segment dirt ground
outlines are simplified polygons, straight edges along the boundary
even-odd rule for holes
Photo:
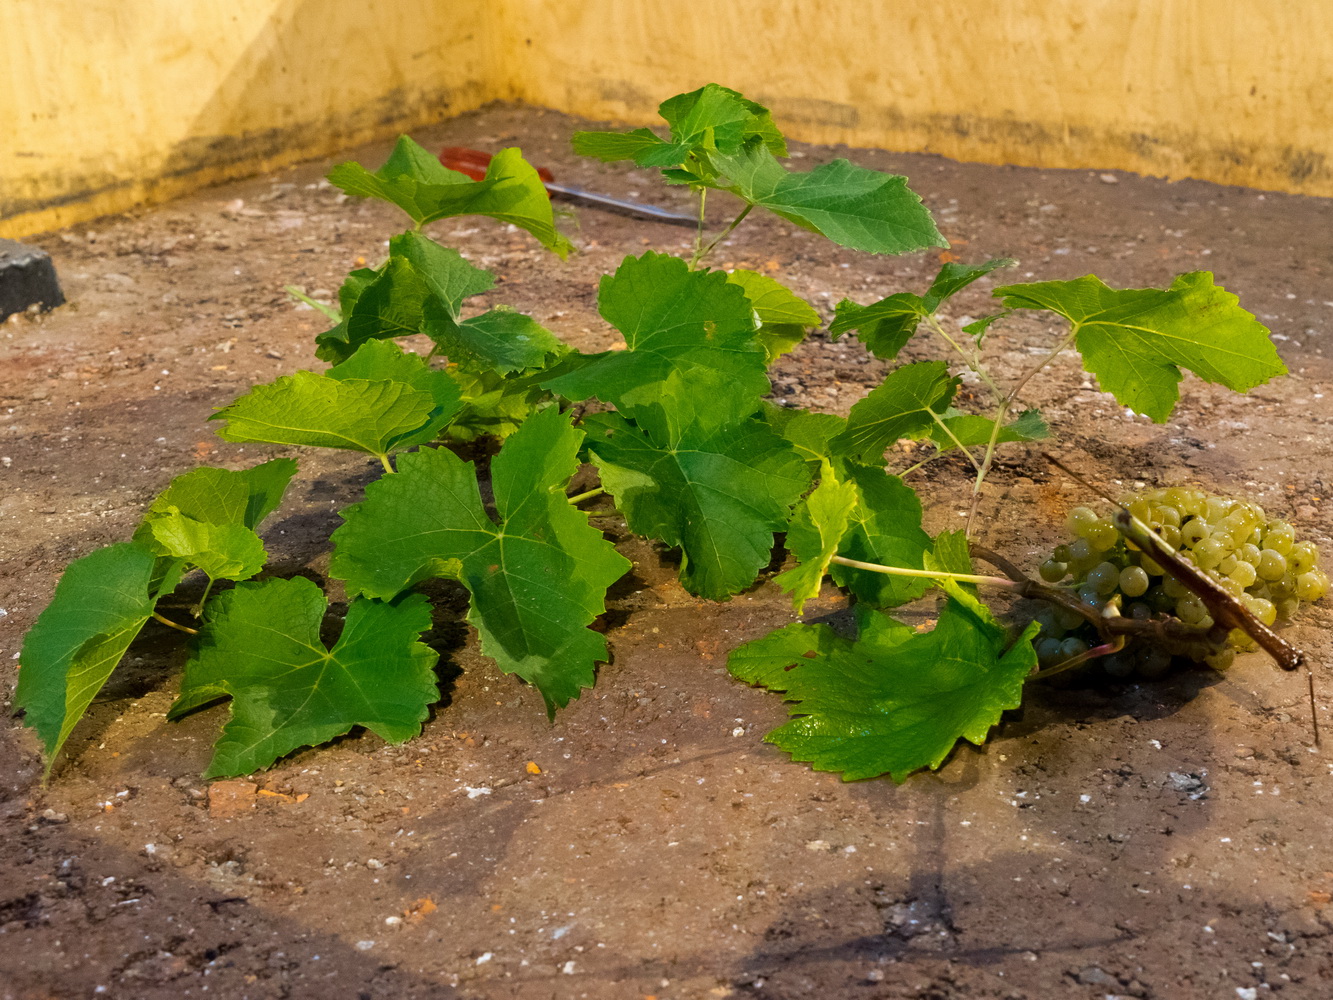
[[[71,739],[50,783],[42,786],[36,739],[13,719],[0,740],[0,998],[24,998],[657,998],[909,997],[948,1000],[1325,998],[1333,995],[1333,751],[1313,748],[1302,679],[1247,655],[1225,676],[1189,669],[1152,684],[1034,689],[984,748],[960,747],[937,774],[847,784],[792,762],[760,739],[785,717],[780,699],[727,678],[726,650],[794,618],[771,582],[717,606],[690,599],[674,582],[670,554],[626,540],[639,569],[613,591],[607,632],[614,655],[595,687],[548,724],[537,693],[485,662],[448,601],[436,615],[444,697],[419,740],[394,748],[365,733],[289,757],[248,784],[199,781],[225,708],[166,723],[185,650],[152,623]],[[206,418],[253,383],[308,366],[322,317],[283,294],[284,283],[330,299],[350,267],[377,262],[402,219],[391,207],[348,201],[319,180],[330,160],[31,240],[54,256],[71,304],[46,316],[0,323],[0,659],[8,698],[19,644],[69,560],[130,535],[145,505],[173,476],[202,463],[240,467],[286,451],[222,443]],[[1102,480],[1157,485],[1189,482],[1253,497],[1333,554],[1333,289],[1329,273],[1333,202],[1193,182],[960,164],[930,156],[798,146],[810,166],[838,155],[909,175],[962,260],[1017,256],[1017,280],[1098,274],[1115,286],[1166,285],[1177,272],[1207,267],[1271,328],[1292,375],[1239,397],[1186,376],[1178,413],[1162,427],[1124,413],[1067,359],[1025,393],[1051,419],[1061,451]],[[489,220],[445,221],[431,232],[500,275],[484,302],[513,304],[587,351],[618,339],[595,312],[596,279],[628,252],[683,249],[689,231],[583,208],[569,230],[582,251],[565,264]],[[925,287],[939,259],[859,256],[767,216],[741,227],[716,263],[765,269],[820,307]],[[496,105],[417,135],[425,144],[518,145],[567,183],[687,207],[647,173],[575,160],[566,147],[575,119]],[[1064,511],[1089,497],[1021,446],[1006,452],[985,502],[982,542],[1031,568],[1061,536]],[[265,531],[277,574],[322,572],[337,509],[355,500],[373,472],[360,458],[289,449],[302,463],[287,502]],[[778,366],[775,396],[843,414],[884,372],[858,345],[817,335]],[[969,486],[962,465],[940,461],[912,479],[927,501],[930,530],[960,526]],[[1007,377],[1053,341],[1055,324],[1027,316],[992,335],[998,373]],[[1287,631],[1318,663],[1321,718],[1333,733],[1328,601]],[[953,315],[986,313],[992,280],[960,294]],[[846,600],[828,588],[806,619],[837,617]],[[348,154],[378,165],[388,146]],[[923,336],[910,357],[940,356]]]

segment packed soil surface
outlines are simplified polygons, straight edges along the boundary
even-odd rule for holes
[[[0,754],[0,998],[658,998],[910,997],[949,1000],[1326,998],[1333,995],[1333,756],[1313,745],[1304,677],[1247,654],[1225,675],[1188,667],[1155,682],[1031,686],[1022,712],[1008,714],[984,747],[960,746],[936,773],[850,783],[793,762],[761,739],[786,717],[781,698],[728,678],[727,650],[796,618],[770,576],[726,604],[694,600],[674,581],[674,553],[614,534],[637,569],[613,590],[604,627],[614,654],[595,687],[548,723],[538,694],[484,659],[448,593],[435,612],[442,698],[419,739],[394,747],[365,732],[294,754],[244,781],[201,781],[225,705],[166,722],[188,648],[152,622],[73,735],[45,785],[36,738],[16,719],[6,722]],[[286,503],[265,529],[274,574],[324,577],[332,528],[376,471],[362,456],[225,444],[207,417],[253,384],[308,366],[323,318],[282,291],[287,283],[329,301],[349,268],[378,262],[405,220],[393,207],[347,199],[320,179],[333,160],[211,190],[165,206],[33,238],[55,258],[70,304],[0,325],[0,674],[11,697],[20,643],[70,560],[131,535],[146,505],[174,476],[203,463],[238,468],[283,453],[302,463]],[[1241,397],[1186,375],[1179,409],[1165,426],[1126,413],[1066,356],[1023,392],[1050,420],[1061,455],[1097,480],[1125,486],[1189,484],[1252,497],[1333,554],[1332,202],[1130,175],[966,165],[927,155],[797,145],[798,167],[841,157],[908,175],[965,262],[1006,254],[1022,262],[957,296],[949,320],[988,314],[997,283],[1098,274],[1113,286],[1165,286],[1177,273],[1206,267],[1269,327],[1292,373]],[[584,208],[566,224],[580,251],[566,264],[490,219],[446,220],[428,231],[499,275],[480,303],[514,305],[586,351],[621,339],[596,312],[596,282],[628,253],[686,250],[691,231]],[[747,220],[715,259],[772,273],[828,315],[837,301],[926,288],[941,255],[894,258],[851,253],[770,216]],[[519,146],[563,182],[688,210],[688,194],[639,171],[575,159],[567,136],[585,123],[538,110],[495,105],[417,134],[426,145]],[[1066,510],[1093,498],[1026,446],[1009,446],[983,499],[977,540],[1031,570],[1062,537]],[[818,333],[775,367],[775,398],[842,414],[886,372],[856,343]],[[1062,333],[1055,319],[1033,313],[994,328],[987,351],[1001,380],[1011,380]],[[932,531],[962,525],[971,480],[961,460],[940,460],[913,474]],[[1328,604],[1307,608],[1285,634],[1316,663],[1319,711],[1330,731],[1333,651]],[[831,587],[805,609],[808,621],[843,621],[848,600]],[[924,332],[903,355],[912,360],[945,356]],[[343,156],[378,165],[387,144]],[[913,463],[915,447],[889,453],[893,469]],[[913,623],[933,617],[931,601],[903,613]],[[709,212],[719,226],[733,209],[715,197]]]

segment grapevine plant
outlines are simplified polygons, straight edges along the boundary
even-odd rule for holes
[[[974,472],[974,505],[1000,445],[1049,436],[1040,413],[1020,406],[1025,384],[1070,347],[1119,403],[1162,423],[1175,407],[1182,370],[1242,392],[1286,372],[1262,325],[1204,271],[1181,275],[1166,289],[1113,289],[1095,277],[998,286],[996,314],[951,331],[939,311],[963,287],[1014,262],[946,263],[924,293],[904,291],[870,304],[838,303],[830,335],[852,334],[886,363],[923,332],[938,339],[949,359],[900,364],[844,417],[773,405],[767,369],[822,322],[818,312],[769,275],[707,267],[713,249],[758,208],[859,252],[895,255],[948,246],[906,179],[837,160],[805,173],[788,169],[786,144],[766,108],[715,84],[661,104],[668,131],[576,132],[574,150],[606,162],[630,161],[697,195],[699,229],[688,259],[652,252],[628,257],[599,283],[599,312],[624,337],[625,349],[581,354],[531,317],[501,305],[473,315],[467,300],[492,288],[494,276],[422,233],[433,220],[476,214],[521,228],[562,259],[570,252],[537,173],[515,148],[497,153],[482,181],[454,172],[406,136],[378,171],[345,162],[328,175],[346,193],[392,201],[412,219],[379,267],[351,272],[313,352],[328,370],[301,370],[254,388],[214,414],[224,440],[346,449],[372,456],[383,472],[341,516],[328,571],[351,602],[331,648],[321,638],[331,607],[316,582],[265,575],[260,523],[277,508],[298,464],[286,457],[241,470],[201,467],[177,477],[152,503],[133,538],[74,561],[23,644],[17,701],[51,761],[149,618],[189,633],[190,653],[170,719],[227,698],[231,708],[205,776],[243,775],[362,726],[393,743],[414,737],[438,696],[429,599],[417,586],[438,577],[462,584],[483,655],[538,689],[551,716],[591,685],[609,647],[594,625],[609,587],[632,568],[579,505],[605,495],[632,532],[678,550],[680,584],[698,598],[722,602],[754,585],[783,535],[790,567],[774,578],[800,611],[829,577],[854,600],[856,635],[795,623],[732,651],[729,669],[738,679],[785,693],[794,718],[767,738],[797,758],[852,779],[938,767],[960,737],[980,744],[1038,669],[1037,621],[1013,635],[978,595],[977,584],[998,583],[1054,602],[1040,656],[1049,666],[1088,653],[1062,636],[1081,619],[1094,642],[1107,612],[1111,566],[1126,595],[1141,584],[1116,540],[1043,570],[1049,583],[977,574],[965,532],[925,533],[917,493],[885,468],[885,451],[906,438],[963,456]],[[982,363],[989,332],[1011,312],[1041,310],[1063,317],[1069,327],[1030,370],[1004,385]],[[943,594],[935,627],[919,632],[887,614],[937,586]],[[985,414],[955,409],[961,371],[972,371],[993,399]],[[705,200],[720,193],[738,206],[720,233],[705,228]],[[185,577],[199,574],[204,594],[187,612],[166,601]],[[570,481],[584,464],[594,467],[600,485],[569,496]],[[490,463],[466,462],[458,453],[481,438],[492,442]],[[397,338],[424,334],[434,346],[425,357],[400,349]],[[1217,634],[1178,620],[1214,656]],[[1070,571],[1087,594],[1056,583]]]

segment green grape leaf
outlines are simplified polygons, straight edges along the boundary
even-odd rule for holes
[[[423,223],[444,199],[464,197],[471,180],[467,175],[444,167],[440,160],[404,134],[398,140],[388,159],[380,169],[372,173],[357,163],[349,161],[333,167],[327,175],[330,182],[348,194],[359,197],[372,197],[398,205],[419,223]]]
[[[505,377],[494,371],[475,373],[459,368],[449,368],[449,375],[461,389],[463,406],[448,426],[447,433],[450,439],[468,443],[485,435],[503,439],[513,434],[524,421],[540,408],[550,404],[550,395],[525,378]]]
[[[469,214],[481,214],[513,225],[530,233],[545,247],[564,260],[573,249],[573,245],[555,226],[553,208],[544,183],[536,169],[524,159],[519,148],[503,149],[494,155],[488,168],[485,183],[495,182],[495,187],[481,193],[469,209]]]
[[[231,697],[231,717],[223,728],[204,778],[246,774],[266,767],[300,747],[320,745],[361,725],[392,744],[416,737],[439,693],[433,669],[438,655],[418,639],[431,625],[430,605],[424,595],[412,594],[390,604],[362,599],[351,602],[339,640],[328,650],[319,638],[328,603],[317,585],[303,577],[242,583],[217,597],[213,613],[200,632],[197,650],[185,668],[180,694],[168,713],[173,719],[220,698]]]
[[[845,418],[834,415],[784,407],[766,402],[758,415],[777,433],[785,440],[810,464],[812,472],[818,473],[825,461],[833,457],[834,451],[830,443],[846,430],[847,422]]]
[[[922,508],[916,493],[897,477],[888,475],[882,468],[841,460],[844,480],[857,491],[857,504],[849,511],[849,522],[838,546],[838,554],[858,561],[916,569],[924,568],[924,559],[931,550],[931,538],[921,527]],[[836,564],[830,568],[834,582],[846,588],[860,601],[878,608],[897,606],[919,598],[933,585],[928,579],[889,575]]]
[[[873,304],[862,306],[849,299],[841,300],[835,308],[835,317],[829,328],[830,336],[836,339],[847,332],[856,331],[861,342],[877,357],[883,360],[893,360],[914,334],[919,324],[927,316],[921,297],[909,292],[901,292],[889,296]]]
[[[760,143],[775,156],[786,157],[787,151],[785,141],[773,122],[768,109],[729,89],[716,84],[709,84],[697,90],[671,98],[659,105],[659,113],[671,128],[672,137],[669,142],[645,128],[624,132],[576,132],[572,138],[575,153],[608,162],[631,159],[640,167],[672,168],[682,164],[693,154],[698,155],[713,150],[734,154],[750,143]],[[685,176],[670,178],[692,184],[701,179],[697,173],[685,171]]]
[[[345,360],[370,339],[410,336],[421,331],[424,304],[429,292],[420,275],[405,258],[392,255],[368,284],[363,287],[339,324],[316,337],[316,358],[336,364]]]
[[[732,156],[715,155],[712,160],[724,176],[712,185],[733,193],[752,204],[762,207],[804,228],[818,233],[843,246],[874,253],[900,254],[948,245],[919,197],[907,187],[906,178],[859,167],[840,159],[807,173],[789,173],[764,146],[754,146]]]
[[[967,265],[955,262],[945,263],[923,297],[909,292],[896,293],[870,305],[862,306],[848,299],[842,300],[836,307],[834,320],[830,327],[830,334],[835,338],[855,329],[859,338],[875,356],[885,360],[893,360],[914,334],[922,320],[934,313],[944,301],[980,278],[1001,267],[1014,266],[1017,262],[1009,258],[996,258],[979,265]],[[974,333],[969,327],[965,332]]]
[[[677,431],[694,423],[706,430],[736,423],[755,411],[768,388],[765,351],[755,339],[753,309],[743,290],[720,271],[691,271],[684,260],[651,251],[638,258],[627,257],[613,275],[602,277],[599,298],[600,314],[624,335],[628,349],[582,356],[574,370],[542,381],[540,385],[569,399],[581,400],[596,396],[638,420],[652,412]]]
[[[44,747],[47,775],[66,740],[153,611],[158,592],[151,587],[157,558],[146,547],[133,543],[121,543],[102,548],[70,563],[57,585],[54,596],[25,637],[19,657],[20,667],[14,706],[25,711],[25,723],[36,731]],[[174,573],[166,589],[173,589],[177,578]]]
[[[852,483],[839,480],[830,466],[826,464],[821,482],[799,506],[787,530],[786,547],[798,560],[797,566],[778,575],[773,580],[779,587],[790,594],[796,611],[802,613],[805,602],[818,596],[824,578],[848,528],[852,512],[859,500],[857,487]]]
[[[327,371],[325,377],[341,381],[351,380],[386,381],[401,383],[430,394],[434,402],[428,421],[416,433],[396,441],[392,447],[401,449],[425,443],[435,438],[441,428],[459,413],[464,405],[460,386],[448,372],[430,367],[426,360],[413,353],[403,351],[397,344],[390,341],[372,340],[363,344],[352,357]]]
[[[978,347],[980,347],[991,326],[995,323],[1011,315],[1014,310],[1005,309],[993,314],[988,315],[963,326],[962,330],[973,338]]]
[[[493,371],[505,374],[546,366],[552,358],[568,353],[571,349],[552,333],[529,316],[505,306],[500,306],[466,321],[458,322],[446,317],[434,316],[428,305],[425,331],[449,360],[470,371]]]
[[[805,462],[765,424],[757,419],[711,431],[694,426],[684,437],[673,441],[660,429],[636,427],[619,414],[597,414],[586,420],[590,458],[598,466],[603,486],[613,495],[632,532],[682,548],[681,582],[689,592],[713,600],[724,600],[752,584],[770,558],[775,532],[785,529],[791,509],[811,482]]]
[[[978,265],[970,265],[957,262],[948,262],[943,265],[922,300],[928,313],[935,313],[942,303],[972,283],[998,269],[1016,266],[1017,260],[1010,258],[992,258]]]
[[[672,165],[667,163],[652,163],[655,158],[665,157],[673,163],[680,163],[685,154],[676,146],[661,138],[647,128],[640,128],[626,132],[576,131],[572,138],[572,148],[576,154],[608,162],[631,160],[644,167],[655,165],[661,166]]]
[[[473,467],[442,448],[402,456],[398,475],[384,477],[367,488],[365,501],[341,512],[345,523],[335,531],[331,575],[347,581],[348,592],[386,599],[421,581],[437,576],[458,579],[473,595],[468,620],[479,630],[482,652],[539,689],[551,714],[593,683],[595,663],[609,658],[604,637],[586,627],[604,611],[605,590],[632,567],[565,497],[564,490],[578,466],[577,455],[583,436],[558,409],[549,408],[528,419],[507,441],[490,466],[499,524],[492,520],[482,502]]]
[[[390,255],[403,259],[412,266],[429,292],[454,320],[460,318],[463,300],[487,291],[494,286],[494,274],[472,264],[452,248],[441,245],[418,232],[409,231],[390,238]]]
[[[401,136],[386,164],[373,174],[354,161],[335,166],[328,174],[329,181],[350,195],[379,198],[400,206],[419,226],[448,217],[473,214],[487,216],[523,228],[564,259],[573,247],[555,227],[551,203],[536,169],[526,162],[517,148],[504,149],[493,156],[484,180],[475,182],[463,174],[443,167],[439,160],[407,136]]]
[[[822,321],[818,313],[807,303],[786,287],[771,277],[750,270],[738,269],[728,274],[727,281],[743,289],[753,308],[759,325],[756,337],[764,347],[770,364],[783,354],[791,350],[804,339],[808,329],[819,326]]]
[[[1242,393],[1288,371],[1268,337],[1269,330],[1238,305],[1238,298],[1213,282],[1211,272],[1199,271],[1178,275],[1168,289],[1113,289],[1091,274],[1077,279],[1004,286],[993,291],[1009,309],[1048,309],[1068,319],[1085,366],[1120,404],[1162,423],[1168,418],[1178,399],[1182,368],[1204,379]]]
[[[300,371],[254,388],[209,418],[228,421],[217,433],[223,440],[339,448],[367,453],[384,459],[389,453],[432,438],[448,419],[439,413],[434,395],[398,381],[332,378],[307,371]]]
[[[773,122],[767,108],[745,98],[737,92],[716,84],[708,84],[698,90],[669,98],[659,106],[659,113],[671,128],[673,143],[687,150],[715,150],[728,154],[737,153],[746,145],[756,140],[774,156],[785,157],[787,153],[785,142]]]
[[[460,321],[463,300],[492,288],[494,275],[467,262],[456,250],[441,246],[418,232],[406,232],[390,239],[390,256],[379,271],[352,272],[365,275],[349,289],[350,278],[341,291],[343,322],[316,337],[318,359],[336,363],[345,360],[369,340],[402,337],[424,332],[432,323]]]
[[[983,416],[962,413],[951,407],[942,414],[940,423],[934,424],[926,434],[936,445],[941,452],[955,449],[960,444],[965,447],[982,446],[989,442],[993,427],[993,421]],[[996,443],[1027,442],[1046,439],[1051,436],[1049,427],[1037,409],[1024,410],[1013,422],[1002,427]]]
[[[846,429],[829,443],[835,453],[860,460],[879,461],[888,447],[899,439],[920,437],[935,425],[936,417],[947,410],[959,383],[959,379],[949,377],[946,362],[936,361],[905,365],[891,372],[881,385],[851,407]]]
[[[1020,705],[1024,679],[1037,663],[1030,641],[1040,627],[1033,623],[1013,645],[992,618],[950,598],[931,632],[919,633],[878,612],[858,608],[858,639],[839,638],[827,625],[792,626],[734,650],[728,667],[739,679],[785,693],[793,719],[764,738],[819,771],[838,771],[848,781],[888,774],[899,783],[918,768],[938,768],[961,737],[980,746],[1003,712]]]
[[[243,524],[216,524],[192,518],[175,509],[149,514],[144,523],[157,551],[174,559],[180,559],[204,572],[210,579],[244,580],[257,574],[267,561],[267,553],[259,536]]]
[[[175,510],[186,517],[216,525],[237,524],[253,530],[278,507],[297,467],[296,460],[280,457],[245,470],[230,470],[213,467],[199,467],[173,479],[169,485],[149,506],[148,515]]]

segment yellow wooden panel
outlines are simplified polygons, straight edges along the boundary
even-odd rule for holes
[[[1323,0],[1260,4],[1245,0],[1015,0],[992,4],[905,0],[736,0],[706,5],[657,0],[424,0],[411,4],[332,0],[6,0],[0,42],[0,235],[22,235],[331,152],[468,110],[500,96],[595,118],[650,123],[660,99],[714,80],[772,106],[779,124],[796,139],[939,153],[964,160],[1058,167],[1110,168],[1333,196],[1333,3]]]
[[[0,235],[21,235],[176,195],[200,186],[318,156],[471,109],[490,98],[488,48],[482,37],[491,24],[487,0],[408,4],[330,0],[6,0],[0,42]]]
[[[503,0],[505,43],[497,47],[506,96],[599,119],[649,122],[660,99],[711,81],[728,85],[771,107],[780,126],[797,139],[938,153],[963,160],[1053,167],[1110,168],[1333,196],[1333,2],[1310,0],[1265,4],[1236,0],[1013,0],[1002,3],[941,3],[936,0],[731,0],[727,3],[683,4],[676,0]]]

